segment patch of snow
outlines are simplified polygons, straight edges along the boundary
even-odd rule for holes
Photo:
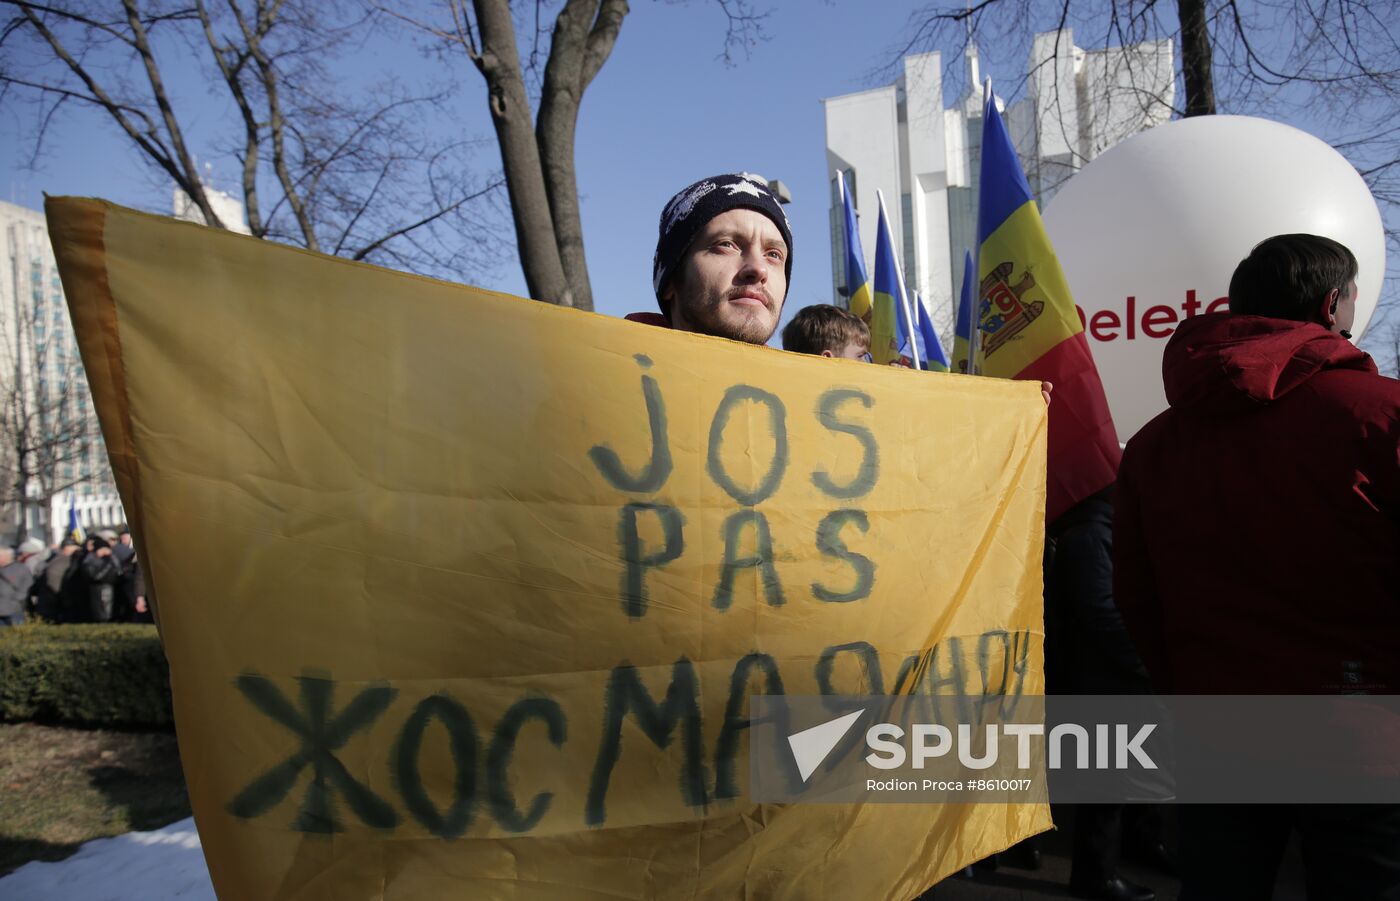
[[[169,901],[215,901],[215,896],[192,817],[151,832],[139,832],[86,842],[76,854],[60,862],[30,862],[0,880],[0,898],[30,901]]]

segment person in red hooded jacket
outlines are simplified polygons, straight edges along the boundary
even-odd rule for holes
[[[1114,537],[1115,597],[1157,691],[1172,694],[1400,694],[1400,382],[1380,376],[1372,359],[1347,341],[1355,314],[1357,262],[1347,247],[1323,237],[1293,234],[1271,237],[1256,246],[1231,277],[1229,310],[1183,321],[1164,351],[1163,375],[1169,407],[1127,442],[1119,474]],[[1300,830],[1312,898],[1400,898],[1400,807],[1234,807],[1186,805],[1181,808],[1183,899],[1226,898],[1236,901],[1271,897],[1273,878],[1292,829]]]

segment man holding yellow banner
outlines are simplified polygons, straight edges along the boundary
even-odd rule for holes
[[[943,695],[967,699],[1043,692],[1041,583],[1047,414],[1033,383],[909,375],[883,367],[849,367],[745,344],[770,335],[785,295],[792,245],[782,216],[753,209],[760,185],[726,181],[689,201],[692,213],[711,192],[745,200],[707,219],[656,287],[677,325],[740,339],[726,342],[395,273],[86,200],[51,198],[48,221],[78,339],[120,490],[143,558],[168,660],[182,757],[209,870],[220,897],[237,899],[914,898],[945,875],[1051,825],[1042,803],[760,804],[749,793],[750,696]],[[932,418],[965,424],[949,434],[923,427]]]

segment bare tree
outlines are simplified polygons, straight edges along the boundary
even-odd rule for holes
[[[405,12],[399,4],[381,6],[444,48],[464,53],[486,81],[491,115],[501,153],[522,268],[531,298],[591,310],[593,303],[584,250],[575,165],[575,133],[582,96],[611,53],[629,6],[626,0],[565,0],[550,29],[540,26],[544,2],[536,0],[531,9],[534,25],[525,55],[517,35],[515,15],[508,0],[440,0],[422,14]],[[736,51],[748,52],[762,37],[762,14],[746,0],[716,0],[729,22],[722,59],[732,63]],[[538,115],[533,112],[528,77],[537,76],[543,52],[543,77],[537,91]],[[541,51],[541,41],[548,31],[548,52]]]
[[[1377,319],[1373,321],[1361,343],[1361,347],[1372,354],[1381,374],[1394,378],[1400,378],[1400,315],[1399,308],[1392,305],[1387,309],[1378,312]]]
[[[380,15],[357,4],[315,0],[83,0],[46,3],[0,0],[13,14],[0,28],[0,99],[29,103],[35,116],[34,158],[41,156],[46,129],[55,114],[74,106],[105,117],[119,129],[155,171],[174,182],[210,226],[226,227],[199,166],[178,89],[169,79],[171,61],[181,54],[202,64],[216,93],[224,96],[236,112],[236,129],[204,153],[224,151],[238,161],[240,190],[250,232],[256,237],[289,242],[313,250],[456,278],[484,263],[497,245],[479,213],[500,185],[499,178],[473,179],[464,167],[466,143],[428,140],[423,125],[449,95],[444,88],[410,93],[391,80],[356,91],[340,89],[333,63],[375,27]]]
[[[106,459],[96,421],[87,404],[89,396],[76,346],[65,322],[45,321],[43,311],[17,297],[14,309],[0,309],[0,365],[5,368],[0,384],[0,460],[4,466],[0,484],[0,507],[15,510],[16,542],[29,535],[29,509],[37,508],[38,532],[46,541],[51,529],[50,514],[53,499],[89,480]]]
[[[1392,251],[1400,250],[1400,128],[1394,115],[1400,104],[1400,0],[1255,0],[1247,5],[1236,0],[1178,0],[1174,4],[1147,0],[983,0],[969,4],[942,1],[925,6],[911,16],[905,50],[978,44],[985,48],[1028,46],[1033,31],[1074,27],[1077,42],[1111,48],[1170,38],[1177,54],[1176,116],[1228,113],[1291,118],[1305,108],[1312,123],[1326,131],[1320,136],[1346,154],[1369,184],[1388,222],[1387,236]],[[1135,72],[1130,64],[1125,73],[1129,88],[1138,87],[1144,109],[1165,100],[1151,85],[1153,73]],[[1049,60],[1035,63],[1026,80],[1036,78]]]

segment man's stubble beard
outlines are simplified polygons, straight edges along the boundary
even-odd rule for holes
[[[764,306],[765,311],[772,314],[772,326],[758,320],[753,314],[745,315],[737,322],[726,320],[720,313],[726,301],[696,309],[683,304],[676,300],[690,331],[712,335],[756,345],[764,345],[774,332],[780,317],[781,305],[776,308]]]

